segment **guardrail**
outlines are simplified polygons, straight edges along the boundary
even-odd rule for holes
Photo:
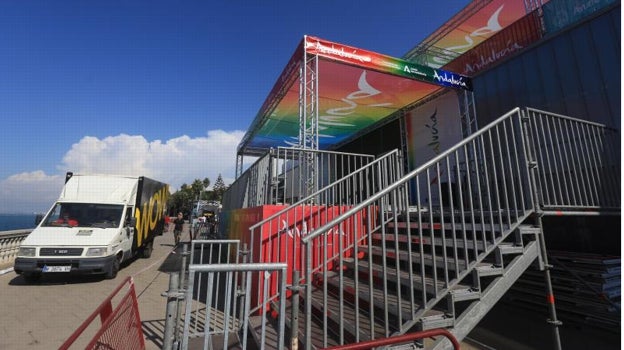
[[[89,343],[82,349],[136,349],[141,350],[146,348],[142,331],[137,299],[133,279],[129,276],[124,280],[76,330],[61,346],[58,350],[66,350],[72,348],[72,346],[78,347],[77,340],[88,336],[87,330],[92,330],[91,327],[98,316],[101,322],[101,326],[97,332],[91,337]],[[116,305],[113,309],[113,300],[118,300]]]
[[[32,232],[32,229],[24,229],[18,230],[4,231],[0,232],[0,268],[7,267],[13,263],[18,252],[22,241]]]
[[[401,153],[396,149],[385,154],[355,170],[291,205],[275,213],[250,227],[248,239],[244,237],[243,242],[249,244],[250,250],[250,262],[258,263],[277,258],[282,260],[271,262],[288,262],[288,270],[287,275],[290,280],[293,270],[303,269],[304,263],[300,250],[301,238],[310,232],[346,212],[354,206],[397,181],[403,176]],[[333,249],[326,246],[338,247],[338,240],[342,235],[336,234],[333,238],[316,247],[316,261],[319,262],[324,253],[331,259]],[[270,289],[271,298],[276,297],[277,287],[273,285]],[[354,223],[350,227],[355,229],[360,226]],[[257,275],[258,283],[260,283],[261,275]],[[260,294],[255,300],[261,300]],[[262,293],[261,288],[255,292]],[[279,282],[274,279],[273,284]]]
[[[366,350],[389,345],[396,345],[411,342],[427,338],[441,336],[445,337],[450,341],[453,346],[453,349],[460,350],[460,345],[454,335],[447,330],[442,328],[441,328],[409,333],[397,336],[365,341],[357,343],[335,346],[323,349],[326,350]]]
[[[255,341],[264,349],[285,349],[285,317],[279,317],[276,333],[272,332],[267,313],[259,315],[252,311],[249,298],[252,294],[252,274],[264,275],[267,282],[272,277],[280,279],[279,287],[280,295],[286,295],[286,263],[266,264],[241,263],[237,264],[223,264],[190,264],[188,269],[189,273],[185,302],[184,330],[181,347],[182,350],[189,350],[189,341],[191,337],[203,336],[204,342],[203,349],[209,349],[218,348],[227,350],[230,339],[241,344],[242,349],[248,349],[248,335],[251,333]],[[282,299],[277,302],[280,316],[286,313],[286,300]],[[266,297],[262,302],[263,306],[269,307],[269,301]],[[244,298],[243,302],[236,300],[240,298]],[[238,281],[243,283],[237,286]]]
[[[361,168],[375,159],[373,155],[282,147],[270,150],[253,164],[230,185],[223,198],[223,211],[272,204],[286,204],[296,202],[323,187]]]

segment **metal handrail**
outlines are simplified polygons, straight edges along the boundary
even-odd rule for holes
[[[517,107],[492,122],[489,126],[478,131],[454,146],[443,152],[409,173],[405,175],[398,181],[378,192],[363,202],[351,208],[340,217],[333,220],[320,227],[302,239],[302,243],[306,244],[313,239],[340,223],[346,217],[354,214],[364,209],[384,196],[396,190],[401,186],[405,186],[408,181],[417,175],[422,174],[426,170],[463,147],[469,144],[489,131],[495,125],[515,114],[519,113],[521,108]]]
[[[305,235],[315,225],[320,225],[334,217],[339,216],[353,205],[363,201],[366,197],[399,179],[402,174],[401,168],[400,151],[395,149],[342,178],[335,181],[294,204],[284,208],[249,228],[250,252],[250,258],[252,262],[266,261],[268,255],[272,262],[289,262],[289,278],[294,270],[303,271],[302,255],[299,251],[301,237]],[[272,292],[271,300],[276,299],[280,296]],[[259,250],[254,242],[258,242],[264,247]],[[302,231],[297,231],[299,226],[303,226]]]
[[[214,334],[218,334],[223,337],[222,348],[226,348],[233,333],[238,334],[239,342],[243,349],[247,348],[248,337],[251,320],[256,313],[251,307],[251,292],[252,288],[251,279],[252,274],[260,274],[267,278],[274,273],[278,274],[280,296],[286,294],[286,263],[223,263],[221,264],[190,264],[188,268],[189,274],[185,309],[184,326],[181,349],[188,350],[191,331],[191,317],[197,318],[204,315],[200,321],[203,328],[204,348],[208,348]],[[285,329],[285,317],[280,317],[277,327],[276,344],[278,349],[284,349]],[[260,323],[261,333],[259,341],[264,344],[269,336],[267,332],[267,312],[260,315]],[[194,297],[195,284],[200,285],[195,279],[201,281],[201,275],[205,275],[207,289],[205,295]],[[215,278],[220,278],[222,273],[225,284],[225,290],[215,290]],[[223,329],[216,333],[211,327],[211,321],[215,318],[222,323]],[[280,315],[284,315],[286,308],[286,299],[280,299],[278,308]],[[243,303],[237,304],[236,299],[245,296]],[[269,302],[266,297],[260,302],[266,306]],[[224,306],[214,302],[220,298]],[[223,313],[220,317],[212,317],[217,315]],[[254,286],[260,288],[267,288],[262,286]]]
[[[492,122],[488,126],[481,129],[454,146],[448,149],[412,171],[395,183],[367,199],[366,201],[355,206],[343,214],[343,216],[348,216],[358,212],[375,201],[400,187],[404,185],[413,177],[424,172],[428,168],[446,158],[460,149],[471,143],[476,139],[491,131],[492,127],[513,115],[520,113],[521,109],[518,106]],[[551,117],[555,117],[582,124],[594,126],[615,133],[619,132],[615,129],[606,127],[605,125],[580,119],[574,118],[530,108],[525,108],[527,113],[531,112],[540,113]],[[341,217],[336,219],[317,229],[306,237],[303,241],[304,244],[315,238],[323,232],[334,226],[341,221]],[[616,192],[610,191],[613,194],[619,194],[619,185],[620,181],[618,173],[618,179],[613,181],[618,185],[616,186],[608,187]],[[540,206],[544,206],[543,195],[540,202]],[[586,209],[589,206],[581,206]]]
[[[347,180],[347,178],[364,172],[383,161],[383,160],[392,156],[398,156],[400,151],[396,150],[389,152],[378,158],[372,162],[367,164],[361,168],[350,174],[333,182],[293,204],[290,205],[273,214],[259,222],[249,227],[250,231],[268,222],[285,213],[295,207],[301,205],[308,203],[314,198],[318,197],[322,193],[332,188],[334,188]]]
[[[377,347],[399,344],[431,337],[442,336],[446,337],[451,343],[455,350],[460,350],[460,344],[452,333],[443,328],[439,328],[435,329],[409,333],[401,335],[377,339],[355,343],[335,346],[322,349],[325,350],[364,350],[373,349]]]
[[[530,109],[515,108],[490,124],[388,186],[301,238],[305,269],[303,276],[307,300],[315,293],[322,309],[327,308],[329,278],[335,281],[333,293],[341,297],[333,312],[339,320],[347,313],[355,312],[353,324],[341,324],[331,330],[342,344],[347,327],[352,329],[357,342],[363,324],[367,324],[366,334],[384,333],[386,337],[412,329],[426,312],[442,302],[449,292],[473,273],[475,268],[497,249],[498,245],[544,205],[545,191],[553,189],[538,187],[535,175],[546,170],[566,174],[571,172],[596,174],[583,182],[579,179],[566,189],[569,193],[558,204],[595,208],[610,202],[611,197],[596,195],[596,190],[619,189],[619,172],[607,181],[600,182],[604,164],[599,161],[591,163],[569,145],[571,138],[552,138],[536,125],[535,120],[558,120],[558,116]],[[578,144],[588,149],[593,145],[600,145],[591,151],[596,159],[601,159],[595,149],[612,149],[612,140],[599,136],[606,129],[596,124],[598,131],[580,132],[594,124],[570,118],[569,132],[563,127],[556,129],[567,136],[573,135]],[[360,311],[357,297],[351,306],[343,296],[347,288],[356,295],[361,292],[368,298],[369,310]],[[544,154],[544,148],[561,158],[567,154],[566,162],[550,166],[539,156]],[[311,334],[312,302],[306,304],[306,336]],[[378,287],[380,312],[373,309],[372,284]],[[407,301],[409,310],[388,302],[389,297]],[[343,274],[348,268],[355,270],[349,280],[353,285],[345,286]],[[425,251],[422,242],[439,247]],[[400,242],[421,243],[398,248]],[[328,315],[323,312],[321,323],[328,324]],[[328,327],[323,325],[324,342],[328,337]],[[592,198],[595,202],[575,201],[579,198]],[[392,320],[388,311],[391,307],[395,309]],[[376,253],[381,257],[376,264],[373,260]],[[392,263],[383,256],[394,256]],[[317,249],[323,249],[320,257]]]
[[[367,295],[370,310],[360,311],[356,300],[354,325],[340,324],[339,329],[331,329],[339,335],[339,343],[343,343],[345,328],[362,329],[362,324],[368,324],[367,333],[372,335],[375,331],[376,319],[382,320],[379,327],[386,337],[412,329],[426,312],[442,301],[451,290],[472,273],[474,268],[496,249],[498,245],[534,211],[533,193],[529,179],[529,160],[525,152],[525,138],[520,109],[516,108],[473,135],[357,204],[340,216],[319,227],[301,239],[305,269],[304,274],[306,299],[312,299],[313,288],[323,295],[322,303],[327,303],[329,276],[335,276],[338,296],[344,294],[343,272],[349,265],[356,271],[351,278],[351,289],[359,290]],[[423,244],[399,248],[400,242],[425,242],[441,247],[425,252]],[[312,304],[306,303],[306,336],[311,336]],[[339,299],[337,316],[340,320],[352,306],[347,307],[345,299]],[[379,312],[374,311],[375,301],[371,287],[379,284]],[[406,310],[399,304],[389,304],[389,298],[409,301]],[[328,327],[323,326],[324,343],[328,338]],[[383,257],[390,255],[397,257],[391,264]],[[323,313],[321,323],[328,324],[328,315]],[[381,257],[379,264],[373,262],[376,253]],[[405,264],[398,258],[398,254],[404,254]],[[355,340],[359,341],[359,331],[355,331]],[[397,313],[390,319],[390,309]],[[365,274],[361,282],[358,271]],[[328,254],[329,241],[333,250]],[[323,249],[321,257],[316,249]],[[377,276],[386,276],[381,280],[376,280]],[[412,213],[413,204],[418,208]],[[419,271],[412,270],[419,265]]]
[[[223,206],[224,210],[236,209],[271,204],[284,203],[289,199],[307,195],[310,191],[314,191],[319,187],[318,176],[312,176],[308,171],[307,164],[296,163],[297,160],[310,156],[316,159],[320,157],[320,161],[314,163],[328,164],[337,162],[336,159],[341,158],[341,162],[346,162],[348,166],[360,167],[370,161],[374,160],[374,156],[366,154],[349,153],[332,151],[306,149],[291,147],[277,147],[269,150],[255,161],[244,173],[240,175],[224,194]],[[323,175],[328,177],[330,181],[337,176],[329,170]],[[279,180],[282,180],[283,191],[280,196]],[[305,188],[300,184],[301,180],[307,180]],[[295,168],[288,168],[291,164],[296,164]],[[344,163],[339,170],[344,170]],[[276,173],[282,166],[281,173]],[[297,172],[292,172],[296,168]]]
[[[281,174],[275,174],[274,185],[271,191],[272,204],[285,204],[298,198],[305,197],[323,187],[323,183],[333,181],[344,176],[342,172],[348,174],[370,162],[376,159],[373,155],[320,150],[294,148],[290,147],[278,147],[274,152],[272,169],[282,169]]]
[[[593,211],[599,213],[620,212],[621,203],[620,179],[621,173],[620,134],[618,130],[593,122],[531,108],[527,108],[524,112],[528,125],[529,143],[534,153],[538,172],[536,181],[539,197],[540,208],[546,213],[564,210],[568,212],[577,211]]]
[[[268,238],[254,239],[254,233],[262,233],[263,227],[304,205],[311,211],[329,210],[331,201],[315,201],[347,179],[337,180],[250,228],[251,247],[259,243],[263,256],[251,261],[269,264],[279,262],[282,275],[250,274],[240,280],[247,302],[255,297],[256,304],[244,306],[245,318],[252,314],[266,317],[271,307],[279,307],[279,322],[285,320],[284,303],[289,296],[283,288],[292,271],[303,271],[301,275],[294,274],[292,284],[303,287],[306,347],[311,348],[311,323],[314,316],[323,329],[314,334],[323,336],[323,346],[328,347],[328,332],[332,333],[338,343],[356,342],[328,349],[360,349],[395,344],[416,339],[416,333],[393,336],[410,331],[426,318],[425,312],[443,304],[451,291],[463,293],[487,293],[490,286],[482,290],[475,269],[496,251],[500,243],[514,236],[514,245],[534,248],[522,263],[528,265],[536,256],[536,245],[544,249],[543,236],[534,229],[522,232],[519,225],[527,223],[535,224],[535,219],[549,203],[543,200],[552,188],[543,188],[544,172],[563,172],[576,171],[594,175],[586,182],[576,181],[574,189],[611,190],[620,185],[619,172],[606,179],[596,175],[612,160],[598,157],[592,162],[582,156],[568,156],[565,166],[552,166],[545,159],[547,155],[569,152],[568,139],[563,138],[544,147],[545,134],[536,120],[561,120],[560,116],[537,110],[516,108],[403,177],[399,169],[383,182],[381,174],[390,169],[369,164],[347,177],[366,179],[372,173],[382,182],[357,200],[349,200],[344,209],[326,217],[318,228],[310,227],[304,236],[287,238],[288,230],[270,230]],[[577,141],[593,154],[597,152],[589,146],[613,150],[609,140],[599,137],[609,130],[601,125],[572,118],[564,118],[571,126]],[[568,198],[592,198],[598,202],[558,203],[592,210],[613,199],[590,193],[583,196],[573,193]],[[238,271],[243,264],[212,266],[213,272]],[[328,294],[330,278],[334,284],[330,303]],[[453,336],[462,337],[462,329],[458,328]],[[317,308],[324,311],[312,314],[312,304]],[[257,294],[246,287],[256,285]],[[252,284],[250,278],[264,277]],[[552,153],[543,153],[544,148],[552,148]],[[348,329],[353,339],[344,336]],[[521,240],[526,233],[530,242]],[[374,261],[374,252],[382,258]],[[285,328],[280,324],[280,337]],[[425,251],[425,244],[434,247]]]
[[[267,195],[269,184],[264,182],[264,189],[259,190],[260,194],[256,193],[259,191],[251,191],[249,187],[250,178],[261,171],[265,172],[264,176],[268,177],[269,166],[264,167],[260,165],[264,163],[270,163],[270,159],[272,155],[272,150],[268,150],[265,154],[261,156],[242,174],[229,186],[223,196],[223,210],[227,211],[232,209],[248,207],[250,204],[257,205],[266,204],[259,202],[258,195],[263,197]],[[261,184],[256,181],[255,186],[260,186]],[[257,181],[260,176],[256,176]]]

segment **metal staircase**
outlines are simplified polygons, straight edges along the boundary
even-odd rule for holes
[[[459,339],[463,339],[531,263],[535,262],[539,256],[539,228],[525,224],[504,225],[504,229],[484,232],[486,237],[495,236],[494,241],[467,238],[483,227],[476,225],[467,231],[453,232],[452,225],[429,225],[409,222],[409,218],[389,218],[383,227],[374,232],[355,248],[352,256],[339,259],[331,268],[321,268],[311,274],[313,283],[305,298],[308,309],[301,309],[310,325],[300,331],[323,336],[303,335],[303,339],[317,339],[316,348],[382,338],[410,331],[447,328]],[[450,343],[426,344],[426,348],[446,348]],[[426,234],[411,234],[410,230],[420,231],[420,227],[430,232]],[[317,330],[310,333],[307,327]]]
[[[551,298],[545,242],[541,221],[543,215],[562,211],[592,213],[620,211],[619,133],[600,125],[532,109],[516,108],[407,175],[390,165],[399,160],[387,155],[310,196],[314,201],[304,199],[251,228],[249,257],[252,263],[287,263],[287,292],[282,292],[283,277],[257,274],[250,281],[257,286],[246,314],[254,315],[251,330],[260,330],[264,336],[256,339],[286,339],[283,343],[258,343],[259,348],[284,348],[288,344],[307,349],[317,349],[390,337],[415,331],[445,328],[461,341],[471,331],[528,267],[535,263],[545,274],[547,298]],[[409,345],[413,348],[448,349],[452,344],[446,339],[428,339]],[[550,315],[555,336],[557,332],[557,321],[553,303]]]

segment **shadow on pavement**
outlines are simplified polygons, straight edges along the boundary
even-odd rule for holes
[[[184,242],[177,245],[179,246],[172,245],[170,246],[175,247],[168,255],[160,266],[159,265],[158,271],[165,273],[180,272],[181,270],[183,246]],[[163,245],[168,245],[167,243]]]
[[[142,328],[143,334],[145,338],[146,343],[150,342],[154,345],[159,349],[162,349],[164,345],[164,341],[163,337],[165,328],[165,320],[164,319],[160,320],[156,320],[142,321]]]
[[[78,284],[95,283],[100,282],[105,279],[103,275],[80,275],[62,274],[56,273],[58,274],[45,275],[41,276],[39,280],[31,282],[27,281],[22,275],[17,275],[7,283],[12,286],[22,286],[26,285],[33,286],[60,285],[74,284]]]

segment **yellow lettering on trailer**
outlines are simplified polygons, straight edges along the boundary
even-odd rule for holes
[[[150,220],[149,217],[150,211],[149,213],[148,203],[144,203],[142,210],[137,208],[137,246],[140,247],[144,238],[146,238],[149,231]]]
[[[162,219],[168,198],[169,190],[168,191],[169,186],[166,185],[151,196],[148,202],[144,203],[142,208],[138,206],[135,211],[136,224],[137,246],[140,247],[144,239],[146,239],[150,230],[154,230],[161,219]]]
[[[149,215],[147,215],[147,217],[149,221],[149,229],[152,230],[155,228],[157,221],[158,217],[154,215],[154,210],[156,206],[154,205],[156,200],[155,196],[152,196],[149,201],[148,206],[148,211]]]
[[[137,246],[140,246],[142,239],[142,227],[141,222],[142,224],[141,214],[141,210],[138,206],[135,210],[136,226],[136,230],[135,234],[137,238]]]

